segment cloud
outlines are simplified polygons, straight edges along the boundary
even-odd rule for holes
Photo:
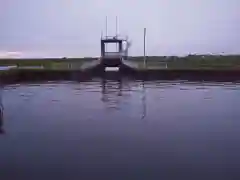
[[[53,53],[41,51],[30,51],[32,52],[28,51],[6,51],[0,50],[0,59],[5,59],[3,58],[12,59],[29,58],[61,58],[65,56],[63,55],[59,55],[59,53],[53,52]],[[67,56],[70,57],[72,56]],[[73,55],[72,57],[74,57]]]
[[[23,53],[22,52],[14,51],[0,51],[0,58],[19,58],[23,57]]]

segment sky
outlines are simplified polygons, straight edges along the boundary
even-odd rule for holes
[[[146,45],[147,55],[176,55],[199,54],[218,54],[222,53],[229,54],[240,54],[240,0],[141,0],[121,0],[117,1],[113,0],[0,0],[0,57],[79,57],[100,56],[100,43],[101,31],[105,32],[105,17],[108,16],[108,35],[115,35],[115,23],[116,15],[118,18],[118,32],[123,35],[128,35],[132,42],[132,46],[129,51],[129,55],[143,55],[143,29],[147,27]]]

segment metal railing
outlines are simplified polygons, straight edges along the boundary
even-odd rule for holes
[[[128,38],[128,36],[118,35],[114,35],[116,36],[102,36],[101,39],[104,40],[118,39],[123,40],[127,40]]]
[[[123,52],[105,52],[103,56],[103,57],[108,58],[119,58],[125,55],[125,53]]]

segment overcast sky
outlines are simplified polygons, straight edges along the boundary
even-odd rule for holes
[[[240,0],[133,0],[32,0],[0,0],[0,56],[24,56],[28,57],[33,56],[43,57],[50,56],[67,56],[71,57],[96,56],[100,55],[100,39],[101,31],[105,29],[105,17],[108,15],[109,35],[114,35],[115,31],[115,16],[118,16],[119,22],[119,32],[124,35],[128,35],[132,41],[132,46],[130,52],[131,55],[143,55],[143,28],[147,27],[147,51],[148,55],[182,55],[192,53],[220,53],[224,52],[227,54],[240,53]]]

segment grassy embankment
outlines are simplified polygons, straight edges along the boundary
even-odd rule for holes
[[[138,69],[167,69],[171,70],[178,69],[194,69],[198,70],[205,69],[211,69],[215,70],[219,69],[234,70],[240,70],[240,55],[223,56],[209,55],[202,56],[198,55],[191,55],[184,57],[174,57],[176,56],[169,57],[161,56],[152,57],[147,57],[146,66],[145,68],[143,61],[143,57],[129,57],[129,61],[132,62],[138,66]],[[96,58],[68,58],[62,59],[57,59],[0,59],[0,66],[13,66],[15,65],[19,67],[29,67],[29,68],[33,67],[40,66],[45,69],[53,70],[70,69],[68,70],[75,69],[81,69],[82,64],[96,60]]]
[[[181,69],[187,69],[185,70],[192,69],[198,70],[207,69],[211,69],[216,70],[220,69],[233,70],[240,70],[240,55],[224,56],[207,55],[203,56],[193,55],[188,55],[190,56],[182,57],[173,57],[175,56],[169,57],[147,57],[146,64],[146,68],[149,69],[166,69],[166,66],[168,70]],[[144,64],[142,58],[138,57],[132,57],[129,59],[133,62],[137,62],[138,64],[139,69],[144,69]]]
[[[33,68],[41,67],[44,69],[50,70],[67,69],[79,69],[82,65],[83,64],[87,62],[90,62],[97,59],[91,58],[79,58],[59,59],[55,58],[57,59],[50,58],[52,59],[0,59],[0,66],[16,66],[19,68],[28,68],[26,67]]]

